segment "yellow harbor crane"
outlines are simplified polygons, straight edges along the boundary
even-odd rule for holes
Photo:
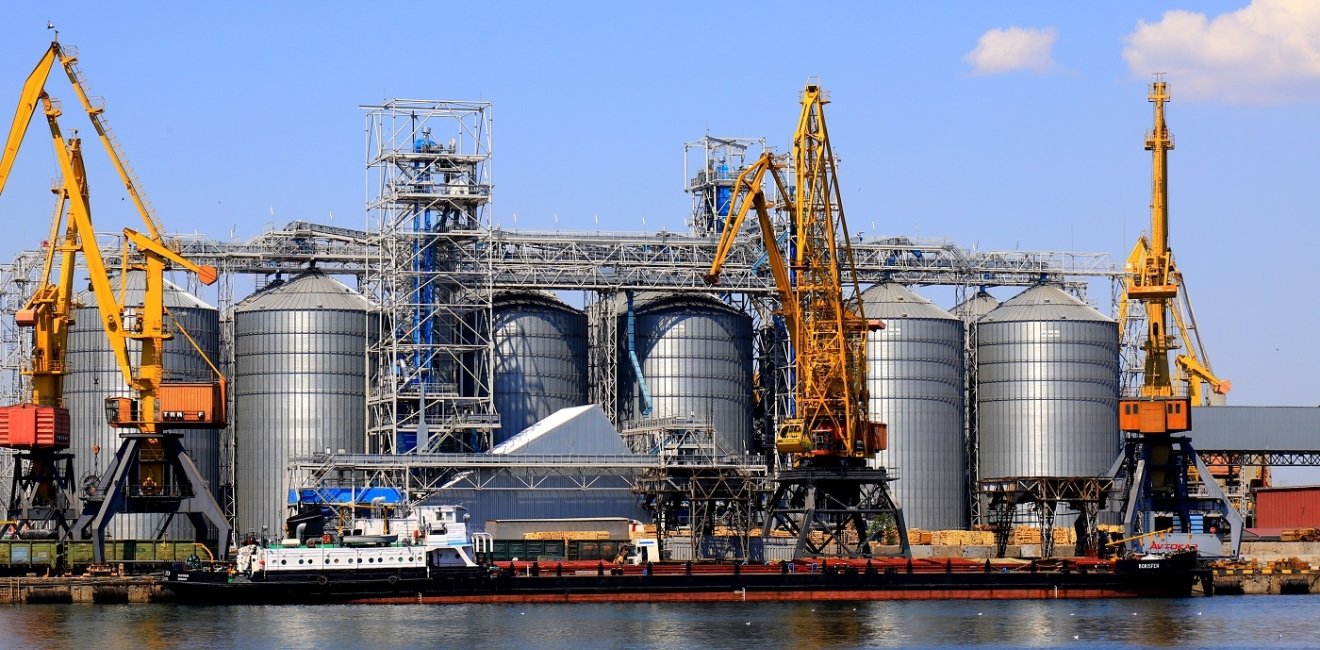
[[[824,111],[829,96],[817,83],[809,82],[802,93],[800,114],[794,137],[791,162],[794,184],[789,187],[783,179],[784,162],[769,152],[740,172],[734,186],[729,213],[706,281],[715,284],[750,208],[755,210],[779,297],[779,312],[787,326],[793,371],[792,410],[775,429],[776,450],[791,456],[793,467],[780,472],[764,534],[783,527],[798,538],[798,555],[867,556],[886,524],[898,527],[905,555],[908,551],[901,510],[889,494],[887,472],[867,465],[886,445],[886,426],[868,419],[865,351],[867,334],[884,324],[863,318],[860,308],[845,297],[845,288],[858,297],[860,293]],[[767,176],[773,180],[790,216],[787,251],[780,249],[763,186]]]
[[[206,285],[217,280],[215,269],[191,263],[163,239],[155,219],[104,118],[103,109],[90,100],[75,56],[54,40],[25,82],[0,161],[0,192],[4,187],[38,103],[44,107],[62,176],[42,278],[31,300],[18,315],[18,325],[34,328],[33,363],[27,372],[32,378],[33,404],[5,407],[5,422],[32,422],[25,436],[55,441],[45,452],[60,453],[68,444],[68,411],[64,409],[62,392],[68,329],[72,323],[73,275],[76,254],[81,254],[99,308],[102,328],[133,397],[107,397],[106,416],[111,425],[130,429],[100,483],[82,496],[83,511],[71,534],[92,537],[97,561],[103,561],[105,529],[114,515],[123,512],[187,513],[202,540],[209,524],[218,530],[221,555],[226,549],[229,527],[201,475],[180,443],[178,429],[223,427],[225,423],[225,381],[212,361],[187,337],[216,376],[209,382],[177,382],[165,378],[162,355],[165,342],[174,336],[165,323],[164,272],[170,265],[192,272]],[[64,139],[58,126],[59,106],[43,88],[56,61],[62,66],[146,227],[145,234],[125,228],[123,266],[119,271],[123,292],[129,272],[143,272],[145,287],[142,305],[127,305],[116,295],[92,225],[79,138]],[[50,417],[15,419],[28,406],[49,409]],[[49,477],[34,481],[26,492],[51,493]],[[128,341],[136,341],[139,347],[136,366],[131,359]],[[59,279],[51,281],[55,253],[60,254]]]
[[[1211,548],[1218,543],[1213,539],[1231,527],[1234,550],[1241,532],[1240,518],[1228,503],[1185,436],[1170,435],[1192,430],[1193,407],[1208,403],[1211,394],[1224,395],[1231,385],[1212,372],[1196,327],[1182,276],[1176,268],[1169,242],[1168,195],[1168,155],[1175,143],[1165,121],[1165,105],[1170,99],[1167,82],[1159,74],[1150,87],[1149,100],[1154,106],[1154,127],[1146,137],[1145,148],[1152,152],[1151,224],[1149,236],[1141,236],[1127,261],[1125,290],[1119,304],[1119,332],[1126,332],[1136,307],[1144,311],[1145,332],[1140,344],[1143,361],[1141,386],[1119,401],[1119,426],[1127,435],[1122,463],[1129,482],[1124,514],[1129,536],[1170,528],[1189,535],[1211,534],[1201,542]],[[1210,497],[1195,498],[1188,486],[1188,474],[1200,473]],[[1195,530],[1194,521],[1201,521],[1201,530]]]
[[[1145,312],[1146,335],[1141,344],[1144,361],[1139,397],[1121,402],[1122,428],[1127,431],[1156,434],[1190,430],[1191,406],[1203,404],[1210,394],[1226,394],[1232,385],[1213,373],[1198,335],[1181,274],[1177,270],[1169,244],[1167,189],[1167,153],[1174,148],[1174,140],[1165,122],[1164,105],[1169,99],[1167,82],[1160,79],[1152,84],[1149,99],[1154,105],[1154,128],[1146,139],[1145,148],[1153,153],[1150,234],[1140,237],[1127,261],[1126,270],[1128,275],[1118,317],[1120,332],[1125,331],[1129,320],[1129,305],[1140,304]],[[1182,351],[1170,364],[1170,354],[1180,347]]]

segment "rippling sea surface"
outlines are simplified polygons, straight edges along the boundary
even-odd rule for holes
[[[558,648],[942,648],[1320,648],[1320,595],[1312,596],[1222,596],[1167,600],[971,601],[675,604],[312,606],[191,607],[168,605],[44,605],[0,606],[0,648],[151,649],[182,648]]]

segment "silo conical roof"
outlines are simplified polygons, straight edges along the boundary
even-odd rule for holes
[[[1065,291],[1057,285],[1043,284],[1031,288],[1006,301],[980,319],[980,323],[997,322],[1068,320],[1086,322],[1113,322],[1110,318]]]
[[[531,290],[497,291],[492,297],[492,304],[498,307],[510,307],[516,305],[533,305],[571,311],[578,311],[550,292]]]
[[[216,308],[166,279],[163,279],[163,300],[165,307],[172,309],[206,309],[212,310]],[[143,271],[130,271],[123,293],[124,306],[132,308],[142,305],[146,287],[146,279]],[[78,303],[87,307],[99,307],[95,295],[91,290],[78,293]],[[121,292],[120,275],[111,278],[111,285],[118,300]]]
[[[369,310],[370,303],[365,297],[346,285],[318,270],[308,270],[285,282],[272,286],[245,299],[235,307],[235,312],[262,311],[338,310],[357,311]]]
[[[976,294],[949,310],[953,315],[967,322],[975,322],[1001,305],[1001,301],[981,288]]]
[[[671,308],[688,307],[706,309],[717,309],[737,314],[742,312],[736,307],[722,301],[714,296],[707,294],[681,292],[677,293],[654,291],[639,291],[634,293],[633,306],[635,312],[648,311]],[[622,316],[627,310],[627,301],[621,294],[616,303],[616,312]]]
[[[926,298],[897,283],[882,283],[870,287],[861,294],[863,315],[867,318],[890,319],[915,319],[956,320],[956,318]]]

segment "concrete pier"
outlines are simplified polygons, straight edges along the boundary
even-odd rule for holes
[[[97,604],[169,602],[173,595],[163,587],[163,577],[129,577],[0,577],[0,604],[48,604],[93,603]]]

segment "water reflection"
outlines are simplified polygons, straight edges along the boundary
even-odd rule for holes
[[[545,648],[759,648],[873,648],[1064,647],[1068,648],[1169,647],[1277,648],[1314,646],[1320,635],[1320,596],[1223,596],[1174,600],[1022,601],[965,601],[535,605],[189,607],[158,605],[41,605],[0,607],[0,648],[131,650],[226,648],[418,648],[449,647],[538,649]]]

